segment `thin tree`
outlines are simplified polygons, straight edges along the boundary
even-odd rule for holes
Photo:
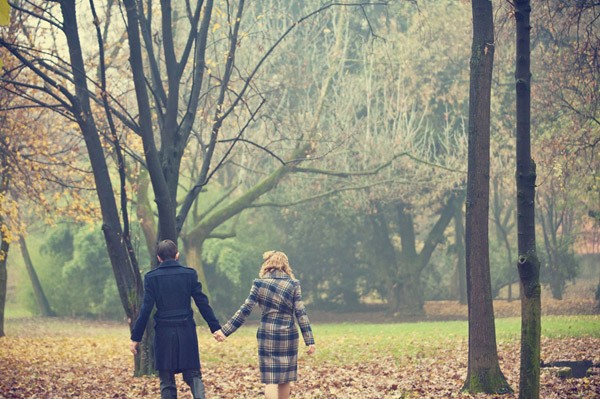
[[[465,257],[465,239],[464,216],[463,212],[464,204],[464,200],[455,207],[454,222],[455,242],[454,246],[457,259],[455,274],[453,285],[456,287],[454,291],[460,304],[467,305],[467,299]]]
[[[43,289],[43,288],[33,264],[26,242],[24,235],[19,235],[19,244],[21,252],[32,286],[34,294],[38,307],[41,316],[55,316],[55,314],[51,307]]]
[[[4,233],[2,233],[5,229],[0,230],[0,337],[4,336],[4,313],[6,300],[7,280],[7,275],[8,275],[6,267],[9,246],[10,244]],[[0,26],[7,26],[10,21],[9,14],[10,16],[10,8],[6,0],[0,0]],[[4,176],[4,173],[0,173],[0,191],[3,195],[6,190],[1,189],[3,187],[8,187],[8,177]],[[4,226],[3,218],[0,215],[0,227]],[[0,58],[0,68],[2,68],[3,62]],[[1,170],[5,170],[4,166]]]
[[[0,214],[0,337],[5,336],[4,325],[4,311],[6,302],[7,282],[8,278],[7,265],[7,259],[10,246],[10,240],[6,233],[8,231],[8,227],[5,222],[4,218]],[[9,183],[9,178],[0,172],[0,194],[3,194],[7,191]]]
[[[517,221],[518,231],[518,268],[520,281],[522,322],[521,327],[521,348],[519,398],[539,398],[540,366],[541,302],[541,290],[539,280],[540,265],[536,250],[535,225],[535,214],[534,210],[536,171],[535,164],[531,158],[530,122],[531,114],[530,29],[530,20],[531,6],[529,0],[517,0],[515,4],[516,32],[516,146]]]
[[[468,372],[463,389],[470,392],[501,393],[508,393],[512,391],[500,369],[497,351],[490,272],[488,227],[489,205],[490,143],[490,117],[491,89],[494,49],[494,30],[492,2],[488,0],[472,0],[473,35],[470,66],[469,121],[468,128],[468,159],[465,237],[469,326]]]

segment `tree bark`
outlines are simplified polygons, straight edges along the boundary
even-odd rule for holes
[[[531,158],[531,139],[530,135],[531,105],[530,39],[530,21],[531,5],[529,0],[516,0],[515,5],[516,31],[516,149],[516,165],[518,244],[518,268],[520,280],[522,321],[521,326],[521,348],[519,394],[520,399],[539,399],[540,369],[541,303],[541,289],[539,281],[540,264],[537,256],[535,232],[535,189],[536,173],[535,164]]]
[[[25,239],[22,235],[19,235],[19,244],[26,268],[31,281],[32,286],[40,314],[45,317],[55,316],[55,314],[52,310],[43,289],[36,272],[27,247]]]
[[[473,37],[470,67],[470,87],[469,110],[467,194],[466,209],[466,257],[469,327],[468,373],[463,389],[471,393],[481,392],[488,393],[509,393],[511,389],[500,369],[497,351],[489,259],[488,219],[489,215],[490,130],[491,81],[493,68],[494,40],[493,8],[491,0],[472,0],[473,22]]]

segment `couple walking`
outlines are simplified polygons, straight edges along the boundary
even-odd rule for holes
[[[204,386],[202,379],[196,330],[190,298],[192,298],[217,341],[221,342],[239,328],[257,303],[263,313],[257,335],[261,382],[265,384],[265,398],[270,399],[290,398],[291,383],[297,379],[297,361],[299,334],[294,322],[294,315],[297,320],[309,355],[315,352],[315,346],[312,331],[302,300],[299,280],[295,279],[287,257],[283,252],[275,251],[265,252],[258,279],[254,280],[249,296],[241,307],[228,322],[221,326],[210,305],[207,297],[203,292],[195,270],[184,266],[178,262],[179,254],[176,244],[169,240],[164,240],[157,245],[157,256],[160,263],[159,267],[147,273],[144,279],[144,297],[139,316],[132,330],[130,350],[136,354],[152,309],[156,305],[154,346],[155,352],[155,366],[159,373],[161,399],[176,399],[177,395],[174,374],[182,372],[184,381],[189,385],[194,399],[205,399]]]

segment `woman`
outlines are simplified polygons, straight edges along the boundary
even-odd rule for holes
[[[270,399],[288,399],[291,392],[291,382],[297,381],[297,361],[299,334],[294,322],[295,315],[310,356],[316,349],[311,327],[302,301],[300,283],[295,279],[287,257],[283,252],[275,251],[268,251],[263,254],[263,263],[259,274],[260,278],[254,280],[250,293],[245,302],[230,320],[218,331],[214,333],[215,338],[219,341],[232,334],[243,324],[257,302],[262,312],[261,322],[257,332],[258,350],[261,378],[261,382],[265,384],[265,398]]]

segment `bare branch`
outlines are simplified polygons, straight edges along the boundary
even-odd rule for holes
[[[402,157],[407,157],[419,163],[451,172],[466,174],[466,171],[452,168],[426,161],[416,157],[408,152],[404,152],[395,155],[388,161],[378,166],[371,170],[361,171],[335,171],[312,168],[297,167],[293,169],[296,172],[317,174],[333,176],[345,178],[355,176],[363,176],[374,175],[384,168],[390,165],[395,160]]]
[[[355,191],[368,189],[377,186],[385,184],[405,184],[410,185],[415,184],[415,181],[400,181],[397,179],[385,179],[387,180],[378,181],[363,185],[357,186],[351,186],[334,189],[312,196],[295,201],[283,203],[271,202],[254,203],[249,206],[250,208],[271,207],[287,207],[294,206],[324,198],[346,191]]]

